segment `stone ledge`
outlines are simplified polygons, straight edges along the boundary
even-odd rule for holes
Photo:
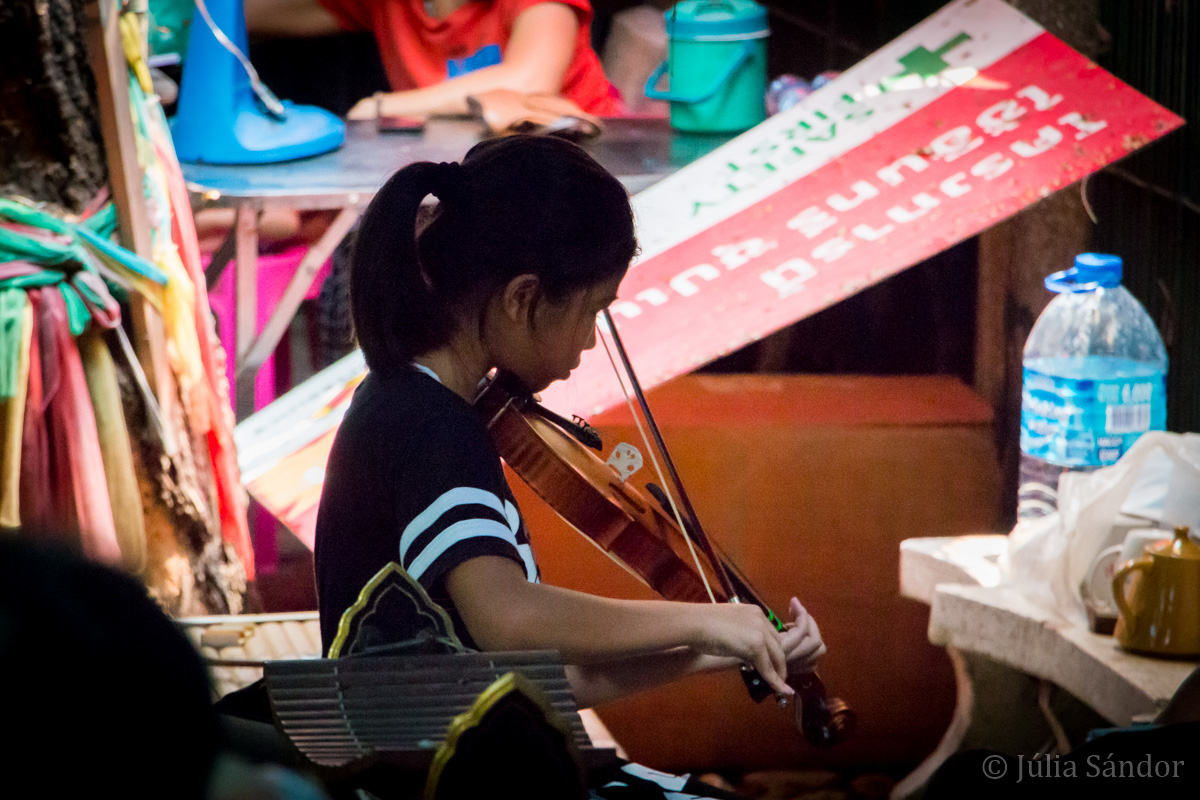
[[[903,540],[900,545],[900,592],[904,596],[927,604],[931,603],[938,583],[976,585],[991,587],[1000,583],[998,558],[1007,546],[1008,536],[1001,534],[979,534],[953,537],[926,537]]]
[[[1098,635],[1059,620],[1010,588],[941,584],[933,591],[928,638],[935,644],[978,653],[1026,673],[1051,681],[1079,698],[1116,725],[1125,725],[1160,711],[1186,677],[1196,668],[1196,662],[1147,658],[1123,652],[1112,637]]]

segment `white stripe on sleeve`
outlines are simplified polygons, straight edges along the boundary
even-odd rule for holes
[[[444,514],[451,509],[461,505],[478,504],[494,509],[502,518],[508,518],[504,504],[498,496],[491,492],[473,487],[457,487],[444,493],[413,519],[403,532],[400,541],[400,558],[403,565],[408,550],[416,539],[427,530]]]
[[[527,571],[527,580],[534,583],[539,582],[536,563],[531,545],[527,543],[518,544],[518,549]],[[519,511],[512,502],[505,500],[504,505],[509,526],[515,536],[520,529],[521,519]]]
[[[512,502],[505,500],[504,503],[505,514],[509,526],[515,535],[519,529],[521,522],[520,512]]]
[[[497,521],[482,519],[468,519],[452,524],[436,536],[419,554],[407,568],[407,572],[415,580],[419,580],[425,571],[447,550],[454,545],[466,539],[477,537],[492,537],[501,539],[518,548],[515,537],[506,525]]]
[[[527,580],[532,583],[539,583],[536,564],[534,559],[531,545],[527,544],[519,544],[518,549],[527,571]]]

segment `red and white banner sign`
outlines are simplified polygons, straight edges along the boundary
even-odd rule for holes
[[[812,314],[973,235],[1181,125],[1184,121],[1105,72],[999,0],[958,0],[793,107],[635,197],[643,254],[623,283],[613,313],[641,381],[650,387],[693,369]],[[593,414],[623,400],[603,350],[588,352],[570,380],[544,392],[544,402],[562,412]]]
[[[1115,78],[999,0],[957,0],[807,98],[633,198],[642,253],[622,285],[612,312],[644,387],[652,387],[817,312],[994,224],[1180,126],[1184,121]],[[361,360],[350,359],[238,427],[238,445],[245,483],[252,494],[310,544],[327,448],[350,396],[343,389],[361,377]],[[590,350],[570,379],[543,392],[544,403],[563,413],[590,415],[624,400],[603,348]]]

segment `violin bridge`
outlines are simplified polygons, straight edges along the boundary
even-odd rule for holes
[[[643,457],[639,450],[631,444],[623,442],[615,446],[607,461],[610,467],[620,476],[622,481],[628,481],[643,465]]]

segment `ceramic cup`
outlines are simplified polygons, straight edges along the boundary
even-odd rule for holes
[[[1098,614],[1116,617],[1117,611],[1116,603],[1112,589],[1112,580],[1116,571],[1127,562],[1142,556],[1146,547],[1159,541],[1170,538],[1170,532],[1162,529],[1139,528],[1128,531],[1123,543],[1109,547],[1101,551],[1093,561],[1083,588],[1085,599]]]
[[[1128,531],[1122,546],[1119,564],[1141,557],[1144,553],[1146,547],[1159,541],[1171,538],[1171,531],[1153,528],[1139,528]]]

